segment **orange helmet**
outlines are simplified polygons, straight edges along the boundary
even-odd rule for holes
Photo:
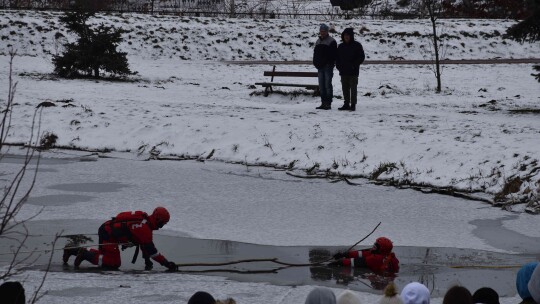
[[[393,244],[391,240],[385,237],[380,237],[376,239],[375,245],[382,254],[387,254],[391,252],[393,248]]]
[[[151,216],[150,216],[155,224],[157,229],[162,228],[169,221],[170,217],[170,215],[167,209],[163,207],[159,207],[155,208]]]

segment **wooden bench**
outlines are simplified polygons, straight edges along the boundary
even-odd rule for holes
[[[278,86],[299,87],[304,88],[308,90],[314,90],[314,96],[319,94],[319,84],[308,84],[286,83],[278,83],[274,82],[274,77],[313,77],[318,78],[318,72],[296,72],[280,71],[276,71],[276,66],[273,66],[273,71],[264,71],[264,76],[268,76],[271,77],[270,82],[263,82],[255,83],[255,85],[259,85],[265,88],[264,96],[268,96],[273,91],[273,87]]]

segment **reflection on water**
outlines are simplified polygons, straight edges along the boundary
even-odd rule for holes
[[[394,280],[395,276],[384,276],[373,273],[368,269],[362,268],[340,267],[315,266],[310,268],[311,278],[315,281],[329,281],[339,285],[348,286],[352,284],[362,284],[374,290],[383,290],[388,284]]]

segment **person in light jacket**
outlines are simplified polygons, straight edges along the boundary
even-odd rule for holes
[[[332,85],[333,71],[335,64],[337,49],[337,42],[329,34],[329,26],[321,23],[319,37],[315,45],[313,59],[313,63],[318,71],[319,90],[321,98],[321,105],[316,109],[330,110],[333,96],[333,89]]]

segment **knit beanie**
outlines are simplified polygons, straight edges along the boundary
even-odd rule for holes
[[[413,282],[406,285],[403,289],[401,293],[401,298],[404,304],[430,304],[430,293],[428,288],[424,285],[417,282]]]
[[[202,291],[199,291],[194,294],[191,297],[188,301],[188,304],[215,304],[216,302],[212,295],[206,292]]]
[[[337,304],[361,304],[360,300],[357,295],[348,290],[345,290],[337,299]]]
[[[532,297],[536,303],[540,303],[540,266],[537,266],[532,274],[531,278],[528,284],[528,289]]]
[[[306,299],[305,304],[336,304],[336,298],[334,294],[330,289],[321,287],[317,287],[311,291],[308,295]]]
[[[472,295],[473,301],[474,303],[491,304],[500,304],[499,300],[499,296],[497,292],[491,288],[487,287],[483,287],[474,292],[473,297]]]
[[[320,30],[325,31],[329,31],[329,26],[323,23],[324,24],[320,24]]]
[[[528,284],[531,278],[533,272],[538,264],[538,262],[533,262],[525,264],[519,271],[518,271],[516,279],[516,286],[519,296],[523,299],[531,298],[532,296],[528,288]]]
[[[446,293],[443,299],[443,304],[474,304],[470,291],[466,288],[462,286],[452,286],[454,287],[449,288]]]
[[[403,304],[403,302],[397,293],[396,290],[395,284],[391,281],[386,287],[384,290],[384,296],[380,299],[379,304]]]

